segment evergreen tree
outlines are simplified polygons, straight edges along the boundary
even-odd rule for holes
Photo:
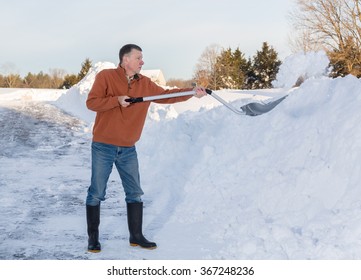
[[[249,66],[247,60],[244,55],[240,50],[238,47],[233,53],[232,62],[233,60],[233,79],[235,84],[235,88],[241,89],[245,87],[246,77],[246,73],[248,72]]]
[[[59,87],[62,88],[69,89],[70,88],[74,85],[78,83],[78,77],[74,74],[70,74],[72,75],[67,75],[64,77],[64,81],[62,85]]]
[[[228,88],[234,88],[233,73],[233,57],[231,48],[222,51],[220,55],[218,57],[216,63],[215,71],[216,77],[220,77],[217,83],[217,89]]]
[[[274,81],[279,70],[279,66],[281,65],[281,61],[278,59],[278,55],[276,51],[265,42],[264,42],[262,46],[262,50],[257,52],[253,59],[252,71],[252,75],[254,79],[252,86],[252,88],[272,88],[272,81]]]
[[[71,87],[76,84],[84,78],[89,71],[92,66],[92,61],[88,58],[86,58],[83,63],[82,62],[80,73],[79,71],[78,75],[71,74],[65,75],[64,80],[60,87],[61,88],[65,88],[67,89]]]
[[[244,55],[238,47],[233,53],[230,47],[227,49],[222,51],[217,59],[216,66],[216,71],[215,76],[219,77],[217,85],[217,89],[222,88],[236,89],[240,89],[244,87],[245,80],[246,76],[245,74],[248,70],[249,66],[246,59],[245,59]]]
[[[79,72],[77,77],[78,81],[78,82],[85,77],[89,70],[92,66],[92,61],[88,58],[86,58],[84,62],[83,62],[81,66],[82,66],[80,72]]]
[[[36,77],[37,79],[36,75],[35,75],[30,72],[28,72],[28,73],[23,80],[24,86],[27,88],[33,88],[34,83],[36,82]]]
[[[245,73],[246,79],[245,77],[244,87],[242,88],[247,89],[253,89],[253,86],[257,78],[255,73],[254,71],[253,62],[251,58],[249,58],[247,62],[247,67]]]

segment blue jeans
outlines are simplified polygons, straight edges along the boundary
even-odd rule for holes
[[[95,206],[99,205],[100,202],[105,200],[107,183],[114,164],[115,164],[121,179],[125,194],[125,201],[129,203],[141,202],[141,195],[144,194],[140,185],[140,180],[138,160],[135,146],[131,147],[122,147],[96,142],[92,142],[92,167],[91,184],[88,190],[86,201],[86,205]]]

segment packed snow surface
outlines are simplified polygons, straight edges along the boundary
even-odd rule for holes
[[[86,110],[85,101],[96,73],[104,68],[115,67],[108,63],[98,63],[80,83],[67,91],[1,90],[0,95],[0,215],[0,259],[361,259],[361,81],[353,76],[334,79],[326,77],[328,63],[324,53],[296,54],[285,60],[275,84],[279,88],[259,91],[218,91],[219,95],[238,107],[252,100],[263,100],[288,95],[286,99],[270,112],[257,117],[239,116],[209,97],[166,106],[155,104],[151,106],[142,138],[137,145],[144,196],[144,233],[148,239],[157,242],[159,248],[151,251],[129,247],[124,196],[118,173],[114,170],[108,184],[107,199],[101,206],[100,240],[103,252],[96,254],[86,252],[87,241],[84,203],[90,179],[90,157],[91,129],[95,114]],[[297,88],[290,88],[301,75],[307,80]]]

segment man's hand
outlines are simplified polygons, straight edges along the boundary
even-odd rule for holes
[[[201,87],[196,87],[193,89],[195,92],[194,96],[198,98],[201,98],[207,95],[206,90],[205,92],[205,88]]]
[[[127,96],[118,96],[118,100],[119,104],[123,107],[128,107],[131,103],[124,101],[129,98],[131,97]]]

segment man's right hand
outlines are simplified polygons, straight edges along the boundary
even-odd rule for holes
[[[119,104],[123,107],[127,107],[132,103],[130,103],[124,100],[131,98],[128,96],[118,96],[118,100]]]

